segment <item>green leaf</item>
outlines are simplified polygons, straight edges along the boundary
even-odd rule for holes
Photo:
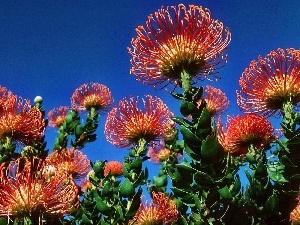
[[[120,190],[120,194],[124,197],[130,197],[134,195],[135,191],[132,183],[130,182],[128,178],[127,177],[121,185]]]
[[[177,93],[173,91],[169,93],[176,99],[181,100],[183,99],[183,94]]]
[[[266,212],[273,213],[275,211],[277,211],[279,205],[278,205],[279,203],[279,199],[277,195],[275,194],[274,194],[270,196],[266,202],[265,206]]]
[[[199,129],[210,128],[211,126],[211,116],[209,112],[206,108],[203,108],[203,109],[199,118],[197,122],[197,130]]]
[[[164,175],[159,177],[157,176],[153,176],[153,182],[156,187],[163,187],[167,186],[167,177],[168,176]]]
[[[185,161],[181,162],[183,163],[177,164],[176,163],[176,167],[186,171],[187,172],[191,173],[192,172],[196,172],[197,170],[192,167],[189,162]]]
[[[111,212],[111,208],[109,207],[108,206],[100,197],[97,197],[95,198],[96,202],[96,208],[98,209],[100,213],[106,214],[110,212]]]
[[[218,153],[219,153],[222,148],[218,141],[216,137],[208,136],[203,142],[201,148],[201,155],[204,160],[209,160],[209,161],[213,160],[217,160]]]
[[[249,163],[253,164],[256,163],[256,160],[251,154],[247,153],[246,155],[246,159]]]
[[[180,110],[181,114],[185,117],[186,117],[192,114],[198,110],[195,104],[191,102],[184,100],[181,103]]]
[[[0,218],[0,225],[7,225],[7,221],[8,223],[7,219],[3,218]]]
[[[199,171],[197,172],[196,172],[194,176],[195,182],[199,185],[206,187],[208,187],[214,185],[214,180],[206,173]]]
[[[140,206],[141,200],[142,187],[141,189],[140,187],[137,193],[136,193],[130,201],[128,210],[125,215],[128,218],[132,218],[136,213]]]
[[[232,196],[228,187],[229,186],[224,186],[224,187],[218,190],[218,191],[220,194],[222,198],[228,199],[232,198]]]
[[[93,222],[89,219],[88,218],[85,213],[84,215],[83,213],[81,220],[84,224],[93,224]]]
[[[191,132],[191,130],[184,126],[181,126],[180,129],[180,131],[183,136],[184,141],[189,145],[192,146],[200,146],[202,142],[201,139],[199,139],[196,135]]]
[[[172,120],[181,126],[182,125],[188,128],[191,128],[193,125],[193,123],[186,119],[179,117],[172,117]]]

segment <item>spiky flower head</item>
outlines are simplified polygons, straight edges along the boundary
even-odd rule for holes
[[[171,154],[171,150],[166,147],[164,141],[160,141],[159,143],[152,143],[148,150],[147,155],[149,157],[149,161],[154,164],[162,163],[162,162],[167,160]]]
[[[69,112],[69,107],[67,106],[61,106],[57,108],[55,108],[49,111],[48,116],[48,122],[49,126],[54,128],[58,128],[65,122],[67,113]]]
[[[72,179],[68,179],[67,175],[63,173],[56,173],[50,180],[45,178],[42,173],[44,166],[45,166],[41,160],[35,158],[33,161],[28,161],[20,157],[18,160],[10,162],[10,164],[6,167],[3,163],[0,168],[0,216],[7,216],[11,218],[23,218],[26,216],[31,218],[52,217],[58,218],[67,213],[71,208],[77,204],[78,200],[77,196],[78,190]]]
[[[145,203],[140,205],[140,207],[137,212],[132,221],[132,224],[141,225],[169,225],[176,221],[179,215],[179,213],[174,202],[162,192],[157,192],[159,193],[152,192],[152,201],[149,205]]]
[[[171,119],[172,113],[160,98],[156,97],[152,97],[151,95],[147,95],[142,99],[143,105],[142,109],[139,105],[138,98],[130,97],[129,99],[125,98],[119,101],[118,107],[113,108],[109,113],[106,121],[105,128],[105,135],[107,140],[114,145],[118,147],[128,147],[139,142],[140,139],[144,139],[148,143],[155,140],[160,137],[162,137],[166,132],[170,130],[170,124],[175,124]]]
[[[73,149],[64,149],[60,151],[55,150],[50,154],[49,154],[45,160],[47,166],[53,166],[57,169],[56,170],[65,172],[73,177],[74,179],[77,183],[81,183],[84,179],[86,179],[87,174],[91,171],[90,160],[79,150],[75,149],[71,148]]]
[[[77,88],[74,92],[71,98],[71,102],[72,108],[73,108],[79,111],[95,109],[96,111],[105,112],[108,108],[113,102],[113,100],[111,92],[108,87],[102,84],[96,83],[90,83],[88,84],[84,84]]]
[[[110,161],[106,163],[104,169],[104,176],[107,176],[109,173],[112,177],[113,176],[117,177],[122,175],[123,173],[123,167],[122,163],[121,163],[118,161]]]
[[[226,127],[226,134],[224,131],[222,126],[219,121],[218,128],[218,138],[220,143],[224,148],[232,154],[238,156],[248,153],[250,147],[253,146],[255,150],[261,150],[265,148],[269,147],[270,143],[275,139],[274,130],[269,120],[262,116],[254,114],[247,114],[243,116],[239,115],[235,117],[228,116]]]
[[[155,85],[166,82],[175,84],[180,83],[180,75],[183,70],[190,74],[195,80],[199,79],[203,79],[214,72],[215,67],[226,61],[228,55],[222,53],[229,43],[231,38],[229,30],[223,28],[223,23],[217,20],[211,19],[211,12],[207,9],[200,6],[190,5],[188,8],[182,4],[176,6],[161,7],[153,14],[149,15],[145,25],[136,27],[137,37],[132,39],[132,48],[128,48],[129,52],[132,56],[131,62],[132,66],[131,71],[139,80],[146,84]]]
[[[293,224],[299,224],[300,222],[300,202],[298,202],[298,204],[293,210],[290,214],[290,220],[292,223]],[[297,200],[300,201],[300,196],[299,197],[298,195]]]
[[[29,99],[23,99],[17,96],[13,95],[9,95],[8,99],[5,101],[5,105],[3,106],[1,115],[0,116],[0,139],[4,140],[8,138],[17,143],[22,144],[28,144],[35,141],[39,140],[44,134],[45,128],[45,122],[42,114],[39,109],[35,107],[31,107]]]
[[[204,96],[198,102],[198,107],[200,106],[203,100],[205,100],[206,104],[206,108],[210,114],[212,116],[216,116],[221,114],[228,108],[229,102],[224,92],[223,93],[220,89],[207,85],[206,87]]]
[[[280,49],[274,50],[264,57],[259,56],[257,61],[252,60],[248,68],[245,69],[239,81],[239,84],[242,90],[237,92],[238,105],[243,111],[257,113],[267,116],[271,116],[283,109],[284,103],[290,102],[293,106],[298,106],[300,101],[300,65],[299,61],[300,55],[300,51],[290,48],[285,50],[278,48]]]

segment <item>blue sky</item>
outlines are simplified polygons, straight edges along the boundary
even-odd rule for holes
[[[154,1],[138,0],[118,1],[114,0],[106,1],[87,0],[83,1],[8,1],[0,0],[0,85],[6,87],[18,95],[33,100],[36,95],[42,96],[44,100],[44,107],[47,112],[53,108],[62,105],[70,105],[70,98],[74,90],[83,83],[96,82],[104,84],[110,88],[116,103],[125,96],[141,96],[148,94],[160,96],[174,112],[178,112],[179,101],[173,99],[163,90],[155,90],[150,86],[146,86],[135,80],[134,76],[129,74],[130,64],[130,55],[126,52],[131,40],[135,35],[135,27],[144,24],[148,15],[156,11],[162,5],[176,5],[180,3],[201,5],[210,9],[213,18],[218,19],[223,22],[225,27],[229,27],[232,34],[232,40],[228,47],[229,55],[227,65],[218,72],[222,79],[217,82],[200,82],[199,86],[208,84],[222,89],[231,101],[230,108],[227,113],[235,116],[240,113],[236,105],[235,92],[238,88],[238,79],[251,60],[257,59],[258,55],[266,56],[272,49],[293,47],[300,50],[300,15],[299,10],[300,4],[299,0],[262,0],[226,0],[180,1]],[[127,153],[127,149],[118,149],[107,142],[103,134],[103,129],[106,115],[101,118],[98,142],[90,144],[84,151],[93,162],[97,159],[103,160],[122,159]],[[51,149],[54,141],[55,131],[47,128],[48,142],[48,148]]]

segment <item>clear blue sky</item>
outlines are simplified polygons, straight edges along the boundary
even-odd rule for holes
[[[226,0],[180,1],[113,0],[57,1],[18,1],[12,0],[8,1],[0,0],[0,85],[5,86],[16,94],[33,100],[36,95],[41,95],[44,100],[44,107],[47,112],[53,108],[62,105],[70,105],[70,98],[74,90],[83,83],[96,82],[104,84],[110,88],[116,103],[125,96],[150,94],[160,96],[174,112],[178,112],[178,101],[173,99],[163,90],[156,90],[135,80],[134,76],[129,74],[130,64],[130,55],[126,52],[132,37],[135,37],[135,27],[144,24],[148,15],[156,11],[162,5],[175,5],[179,3],[201,5],[210,9],[213,18],[221,20],[230,30],[232,34],[232,40],[229,46],[229,62],[218,74],[223,78],[217,82],[203,82],[198,85],[209,84],[222,89],[227,95],[231,102],[228,114],[239,114],[236,104],[235,93],[239,77],[252,59],[257,59],[258,55],[266,56],[272,49],[293,47],[300,50],[300,0],[254,0],[250,1],[242,0]],[[103,129],[106,116],[102,116],[98,134],[100,139],[95,143],[91,144],[83,151],[94,161],[98,159],[103,160],[122,159],[127,153],[127,149],[117,149],[106,141],[103,135]],[[48,148],[51,149],[54,141],[55,131],[48,128]]]

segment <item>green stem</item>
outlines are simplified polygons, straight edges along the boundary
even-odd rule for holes
[[[180,75],[181,76],[182,86],[183,90],[185,94],[190,92],[192,88],[191,82],[192,78],[192,77],[187,71],[183,69]]]

